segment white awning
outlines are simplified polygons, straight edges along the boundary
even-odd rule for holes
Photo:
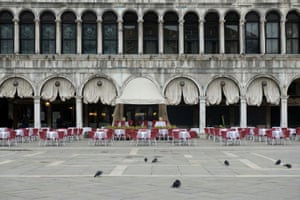
[[[31,85],[25,80],[21,78],[17,78],[11,78],[5,81],[0,87],[0,97],[14,98],[16,94],[19,98],[24,98],[33,97],[33,89]]]
[[[131,81],[126,85],[124,89],[122,94],[116,100],[116,104],[165,104],[166,102],[165,98],[162,95],[159,90],[153,82],[146,78],[140,78],[142,77],[131,80]]]

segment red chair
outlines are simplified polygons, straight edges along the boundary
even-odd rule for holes
[[[44,145],[48,144],[47,143],[48,138],[47,137],[47,131],[45,130],[40,130],[39,133],[39,146],[41,146],[41,142],[44,142]]]
[[[16,132],[13,130],[9,130],[9,135],[7,139],[8,146],[12,146],[10,145],[13,144],[17,145]]]
[[[66,130],[60,130],[58,129],[57,131],[58,135],[58,139],[57,144],[60,144],[65,145],[66,138],[65,131]]]

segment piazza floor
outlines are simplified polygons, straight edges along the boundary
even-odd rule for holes
[[[206,139],[202,136],[190,146],[175,146],[165,141],[158,142],[156,146],[137,146],[129,141],[116,141],[110,146],[96,146],[88,144],[88,139],[68,143],[63,146],[39,146],[38,141],[27,143],[22,143],[12,147],[0,146],[0,199],[13,200],[17,199],[28,200],[72,199],[85,200],[95,199],[116,200],[184,199],[228,199],[232,200],[299,199],[300,195],[300,141],[294,141],[285,145],[268,145],[263,142],[248,142],[238,146],[226,146]],[[285,163],[292,163],[292,168],[288,169],[282,165],[278,166],[273,163],[279,158]],[[179,179],[182,183],[181,188],[170,188],[175,179]],[[96,170],[103,170],[102,176],[94,178]],[[230,167],[223,164],[224,160],[230,161]],[[151,164],[151,160],[158,157],[158,162]],[[148,163],[144,162],[144,157],[148,157]]]

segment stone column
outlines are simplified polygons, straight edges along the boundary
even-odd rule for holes
[[[118,22],[118,53],[121,54],[123,53],[123,20],[119,19]]]
[[[184,52],[184,21],[185,20],[181,19],[177,22],[179,22],[179,54],[183,54]]]
[[[260,46],[261,54],[265,54],[265,20],[262,20],[260,23],[260,39],[261,37],[260,42]]]
[[[245,53],[244,44],[244,37],[245,39],[244,35],[245,31],[244,30],[245,21],[244,20],[240,20],[239,29],[239,34],[240,32],[239,36],[240,50],[240,54],[244,54]]]
[[[139,19],[138,22],[138,52],[139,54],[143,54],[143,19]]]
[[[82,52],[82,30],[81,32],[82,28],[82,20],[78,19],[76,20],[77,26],[77,54],[81,54]]]
[[[246,128],[247,126],[247,105],[246,98],[245,96],[241,96],[240,99],[240,127],[242,128]]]
[[[102,33],[102,19],[98,19],[97,22],[97,27],[98,29],[97,36],[98,34],[97,39],[98,37],[97,42],[97,52],[98,54],[102,54],[103,53],[102,40],[103,42]]]
[[[17,54],[19,53],[19,41],[20,43],[19,38],[19,23],[18,19],[14,19],[13,22],[14,20],[14,53]]]
[[[202,54],[204,53],[204,20],[199,20],[199,53]]]
[[[219,35],[220,49],[220,53],[223,54],[225,53],[225,47],[224,32],[224,26],[225,20],[223,19],[221,19],[219,23],[219,27],[220,31]]]
[[[82,115],[82,98],[83,97],[79,96],[74,97],[76,98],[76,127],[81,128],[83,126]]]
[[[163,54],[164,50],[163,47],[164,49],[163,44],[164,39],[163,34],[163,19],[159,19],[159,54]]]
[[[61,21],[59,20],[55,20],[56,24],[56,53],[59,54],[61,53]]]
[[[199,131],[201,134],[204,133],[204,129],[206,126],[206,97],[204,96],[200,96],[199,99]]]
[[[38,54],[40,53],[40,21],[39,19],[35,19],[35,53]]]
[[[281,96],[281,121],[280,126],[284,128],[288,127],[288,97],[286,96]]]
[[[41,114],[40,109],[40,96],[34,96],[34,127],[37,128],[41,128],[41,125],[40,112]]]
[[[285,31],[286,33],[285,26],[286,21],[285,20],[281,20],[281,24],[280,28],[281,32],[280,31],[281,41],[281,54],[286,54],[286,36]]]

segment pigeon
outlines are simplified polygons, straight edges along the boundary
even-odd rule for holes
[[[148,160],[146,156],[144,159],[144,162],[147,162]]]
[[[281,160],[277,160],[275,163],[275,165],[280,165],[281,164]]]
[[[288,168],[292,168],[292,165],[290,164],[284,164],[283,166],[287,167]]]
[[[225,160],[224,163],[225,166],[229,166],[230,165],[228,160]]]
[[[152,163],[156,163],[158,161],[157,158],[154,158],[152,161]]]
[[[177,179],[177,180],[174,181],[172,185],[172,188],[179,188],[181,185],[181,181]]]
[[[94,176],[94,178],[98,176],[102,175],[103,172],[101,171],[97,171]]]

